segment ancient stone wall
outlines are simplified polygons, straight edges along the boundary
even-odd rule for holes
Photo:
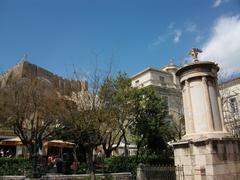
[[[22,78],[29,78],[36,77],[40,79],[42,79],[49,82],[63,94],[69,94],[74,90],[80,91],[84,91],[88,90],[88,86],[86,81],[78,81],[65,79],[59,76],[54,74],[49,71],[34,64],[32,64],[26,61],[21,61],[21,62],[17,64],[17,65],[10,69],[2,75],[0,77],[0,86],[2,87],[9,83],[13,81],[16,81]]]

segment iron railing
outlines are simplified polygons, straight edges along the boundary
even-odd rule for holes
[[[183,166],[164,166],[160,165],[158,166],[153,166],[140,164],[138,167],[137,172],[137,180],[185,180],[184,175]]]

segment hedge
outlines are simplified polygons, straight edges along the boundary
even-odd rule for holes
[[[7,175],[22,175],[26,174],[27,171],[31,170],[31,165],[29,160],[28,159],[20,158],[13,158],[1,157],[0,160],[0,176]]]
[[[131,172],[134,177],[136,174],[137,167],[139,163],[147,164],[152,165],[174,165],[174,160],[171,158],[167,158],[167,157],[162,155],[160,156],[153,155],[151,156],[139,156],[138,159],[134,156],[125,157],[119,156],[114,156],[109,158],[105,158],[104,163],[107,165],[106,172],[113,172],[111,173],[118,172]]]
[[[174,163],[173,159],[167,157],[162,155],[161,156],[157,156],[151,155],[153,156],[139,156],[138,159],[134,156],[125,157],[121,156],[113,156],[109,158],[104,158],[104,163],[101,168],[96,169],[96,172],[100,173],[101,172],[117,173],[118,172],[131,172],[134,177],[136,174],[137,167],[139,163],[154,165],[173,165]],[[31,170],[31,164],[29,160],[28,159],[20,158],[6,158],[2,157],[1,159],[0,157],[0,176],[5,175],[24,175],[28,174]],[[78,168],[77,173],[78,174],[86,173],[87,167],[88,166],[84,163],[80,163]]]

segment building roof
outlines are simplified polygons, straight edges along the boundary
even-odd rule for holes
[[[223,82],[219,85],[221,89],[222,88],[225,88],[233,86],[237,84],[240,84],[240,77],[236,77],[236,78],[231,79]]]
[[[167,75],[171,75],[169,73],[163,70],[150,67],[147,68],[132,76],[131,79],[133,79],[140,76],[141,75],[147,72],[152,71],[163,73]]]

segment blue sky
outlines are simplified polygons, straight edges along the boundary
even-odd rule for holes
[[[201,48],[206,51],[201,57],[207,60],[213,59],[229,72],[235,71],[239,71],[240,63],[240,0],[139,0],[20,0],[0,0],[0,70],[4,71],[14,65],[22,58],[24,54],[28,54],[29,61],[62,76],[67,76],[72,72],[73,66],[78,69],[85,72],[91,72],[97,58],[99,68],[105,69],[112,61],[114,72],[121,71],[127,72],[130,76],[148,67],[160,68],[168,64],[170,59],[174,59],[174,63],[178,64],[182,64],[188,60],[188,52],[190,48],[195,47]]]

